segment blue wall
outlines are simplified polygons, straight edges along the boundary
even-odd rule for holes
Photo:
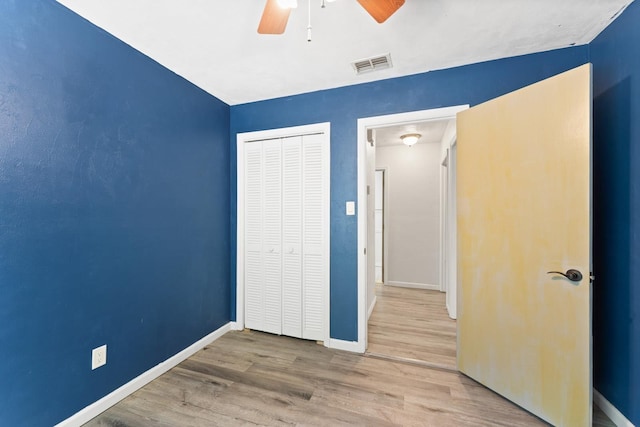
[[[594,386],[634,424],[640,426],[640,313],[640,27],[640,3],[634,1],[625,12],[590,44],[590,54],[594,69],[594,267],[596,278],[594,285]]]
[[[0,424],[4,426],[43,426],[55,424],[181,350],[229,321],[229,107],[51,0],[1,0],[0,5]],[[102,344],[108,344],[108,365],[91,372],[90,350]]]
[[[236,148],[236,133],[322,122],[331,123],[331,296],[331,338],[353,341],[357,340],[357,218],[344,215],[345,201],[357,199],[357,161],[356,157],[357,119],[366,117],[465,104],[474,105],[588,62],[588,46],[582,46],[472,65],[400,78],[235,106],[231,106],[231,231],[236,229]],[[236,242],[232,236],[231,247],[232,315],[235,319],[235,268]]]
[[[356,127],[358,118],[462,104],[476,104],[592,60],[595,66],[594,258],[596,275],[594,312],[595,386],[636,424],[640,426],[640,333],[637,317],[640,293],[633,280],[640,276],[640,216],[638,126],[639,87],[634,81],[640,68],[639,8],[635,3],[588,47],[584,46],[478,64],[390,80],[235,106],[231,108],[50,0],[3,0],[0,4],[0,330],[0,419],[3,425],[49,425],[59,422],[219,327],[235,316],[235,133],[331,121],[332,192],[331,197],[331,337],[356,341],[356,217],[344,216],[344,201],[356,199]],[[106,343],[109,349],[107,366],[90,371],[90,349]]]

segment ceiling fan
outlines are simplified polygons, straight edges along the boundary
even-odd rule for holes
[[[297,2],[294,0],[285,1],[281,0],[267,0],[258,29],[258,33],[263,34],[282,34],[286,27],[291,10]],[[386,20],[404,4],[405,0],[357,0],[360,4],[378,23],[382,23]],[[285,6],[288,2],[289,6]],[[284,8],[281,4],[285,4]]]

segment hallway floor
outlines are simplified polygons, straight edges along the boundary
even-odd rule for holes
[[[456,370],[456,321],[449,318],[445,304],[445,292],[390,286],[376,285],[377,302],[369,321],[367,353],[371,355],[381,355],[402,360],[427,364],[431,366]]]

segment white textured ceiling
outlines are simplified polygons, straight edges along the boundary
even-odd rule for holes
[[[64,5],[203,89],[231,105],[396,77],[483,61],[588,43],[608,25],[631,0],[407,0],[404,6],[383,24],[377,24],[355,0],[338,0],[321,9],[319,0],[311,0],[312,42],[307,42],[307,0],[299,0],[300,6],[292,12],[284,35],[259,35],[256,31],[265,0],[57,0]],[[360,75],[354,73],[350,63],[356,60],[385,53],[391,53],[393,68]]]

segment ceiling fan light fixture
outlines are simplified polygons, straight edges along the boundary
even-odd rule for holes
[[[414,145],[421,137],[423,135],[416,133],[410,133],[412,134],[407,134],[400,136],[400,138],[405,145],[410,146]]]
[[[297,0],[277,0],[277,3],[281,8],[286,9],[294,9],[298,7],[298,3]]]

